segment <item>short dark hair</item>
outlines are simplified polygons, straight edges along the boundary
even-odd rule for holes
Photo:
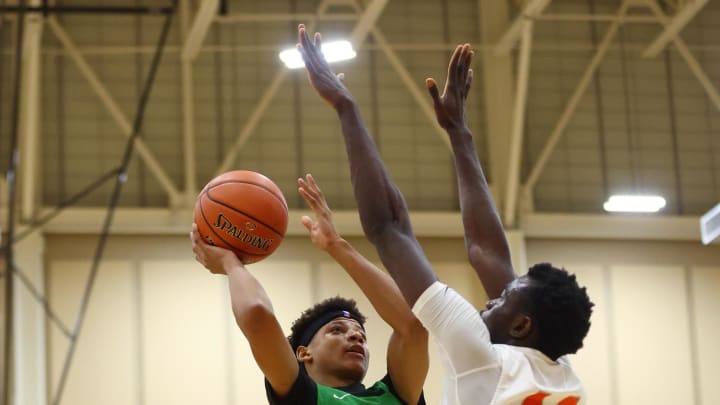
[[[564,269],[557,268],[548,263],[538,263],[529,269],[527,276],[531,281],[529,289],[530,310],[538,328],[538,349],[554,360],[563,355],[577,352],[583,345],[583,340],[587,334],[591,325],[590,320],[593,304],[590,300],[585,287],[579,287],[574,274],[570,274]]]
[[[298,319],[293,322],[291,329],[291,333],[288,339],[294,352],[301,344],[301,340],[306,331],[313,323],[316,320],[328,313],[340,311],[346,311],[350,313],[351,317],[359,322],[362,327],[367,318],[358,310],[356,300],[336,296],[325,300],[305,310]]]

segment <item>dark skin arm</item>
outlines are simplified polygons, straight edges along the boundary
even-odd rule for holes
[[[460,199],[460,204],[465,234],[466,251],[470,262],[482,282],[487,294],[490,299],[498,298],[507,284],[515,278],[512,266],[510,252],[501,221],[493,201],[473,143],[472,132],[467,128],[466,115],[466,102],[474,72],[469,68],[473,54],[468,43],[457,47],[450,60],[447,77],[443,94],[439,94],[437,83],[432,77],[425,80],[433,102],[438,122],[447,132],[451,141],[456,169]]]
[[[303,56],[311,84],[322,98],[336,110],[340,121],[350,165],[351,178],[363,228],[367,237],[375,246],[382,262],[397,284],[406,301],[412,306],[425,289],[438,279],[412,231],[406,203],[402,195],[390,178],[382,161],[378,151],[364,124],[357,105],[351,94],[336,75],[332,72],[320,50],[321,40],[319,33],[315,35],[312,41],[301,24],[298,29],[299,39],[298,48]]]

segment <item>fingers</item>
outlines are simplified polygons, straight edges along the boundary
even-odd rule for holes
[[[457,62],[455,66],[455,78],[457,81],[453,80],[454,84],[464,87],[466,82],[467,71],[472,58],[472,52],[470,49],[470,45],[467,43],[460,46],[460,54],[458,58]]]
[[[298,41],[296,45],[297,48],[304,60],[305,58],[305,49],[307,41],[306,42],[307,33],[306,33],[304,24],[299,24],[298,29]]]
[[[344,82],[345,74],[343,73],[339,73],[336,75],[338,79],[339,80],[342,82]]]
[[[470,66],[474,55],[474,51],[470,50],[470,45],[465,43],[464,50],[464,56],[462,60],[462,64],[460,67],[460,73],[459,71],[460,78],[460,82],[457,84],[463,86],[463,89],[467,87],[467,81],[470,74]]]
[[[455,70],[460,53],[462,49],[462,45],[457,45],[450,59],[450,61],[448,67],[448,81],[452,77]]]
[[[321,51],[322,41],[322,37],[320,33],[315,33],[312,40],[310,38],[304,25],[305,24],[299,24],[298,29],[298,37],[299,43],[296,45],[298,50],[303,58],[303,60],[308,68],[315,68],[321,66],[324,61],[325,63],[325,58]]]
[[[436,104],[440,102],[439,97],[440,97],[436,81],[435,80],[431,78],[427,78],[426,81],[426,85],[433,101]]]
[[[198,230],[196,223],[193,223],[191,229],[189,236],[192,244],[192,252],[193,250],[195,260],[203,264],[204,264],[201,259],[205,253],[202,251],[201,244],[202,242]]]
[[[324,196],[321,189],[319,187],[311,174],[307,174],[305,180],[299,179],[299,183],[313,198],[319,202],[324,202]]]
[[[474,51],[470,49],[470,45],[468,43],[468,49],[467,56],[465,62],[464,70],[467,71],[470,67],[472,60],[474,56]]]
[[[312,231],[313,224],[313,220],[308,216],[302,216],[301,219],[302,224],[304,225],[306,229],[310,232]]]
[[[465,96],[467,95],[472,79],[472,73],[470,66],[475,52],[471,50],[469,42],[457,46],[451,58],[448,70],[448,76],[443,94],[447,94],[448,87],[455,91],[462,91]]]
[[[196,223],[193,223],[192,226],[190,233],[190,238],[193,248],[193,252],[197,249],[199,244],[202,243],[200,234],[199,233]]]
[[[316,52],[315,44],[311,41],[304,25],[305,24],[299,24],[298,29],[298,41],[297,48],[301,55],[306,65],[314,65],[315,60],[314,55]]]
[[[298,188],[299,195],[300,194],[313,211],[315,211],[317,207],[317,202],[313,197],[306,189],[301,186],[301,187]]]
[[[458,72],[461,72],[466,69],[468,58],[470,55],[470,45],[467,43],[459,46],[460,49],[456,65],[455,65]]]
[[[319,187],[315,181],[313,176],[309,172],[306,176],[306,178],[308,183],[311,187],[313,191],[315,191],[318,195],[322,195],[322,192]]]
[[[298,29],[298,45],[301,45],[303,48],[307,46],[310,42],[305,28],[304,24],[299,24]]]
[[[299,186],[298,191],[303,198],[314,212],[317,218],[329,219],[331,215],[330,209],[321,190],[315,181],[311,174],[307,174],[306,179],[298,178],[298,184]]]
[[[299,193],[310,207],[315,212],[319,209],[320,205],[318,197],[316,192],[312,188],[309,183],[302,179],[303,178],[298,178],[298,184],[299,186],[298,191]]]
[[[469,68],[464,90],[464,95],[467,96],[471,87],[473,77],[473,73],[474,74],[472,69],[470,69]]]

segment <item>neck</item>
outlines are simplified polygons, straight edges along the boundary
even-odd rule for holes
[[[318,370],[313,367],[306,364],[306,370],[311,379],[317,383],[326,386],[335,388],[348,386],[356,383],[361,382],[355,378],[347,376],[343,376],[329,373]]]

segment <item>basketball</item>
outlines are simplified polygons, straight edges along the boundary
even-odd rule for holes
[[[226,172],[211,180],[199,194],[194,210],[194,219],[201,237],[208,243],[231,250],[246,264],[257,262],[269,256],[277,249],[285,234],[288,222],[288,210],[286,201],[281,191],[275,183],[267,177],[257,172],[241,170]]]

